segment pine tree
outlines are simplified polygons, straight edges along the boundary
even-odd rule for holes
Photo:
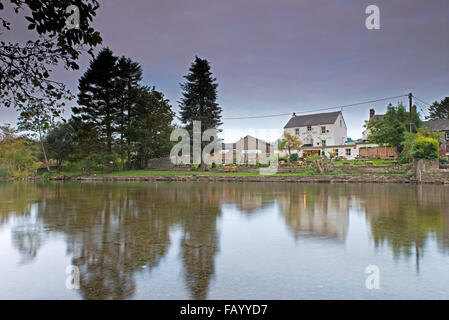
[[[221,119],[221,114],[222,110],[217,103],[217,89],[218,85],[210,70],[209,62],[196,56],[194,61],[191,65],[188,74],[184,77],[187,81],[181,85],[183,97],[180,101],[180,119],[189,131],[193,131],[193,120],[201,121],[201,131],[213,128],[217,129],[222,124]],[[201,168],[207,169],[203,162],[201,158]],[[202,149],[205,143],[202,141]]]
[[[133,111],[136,101],[137,95],[136,91],[139,83],[142,79],[142,69],[139,63],[133,61],[129,58],[122,56],[117,63],[118,75],[118,80],[117,85],[120,96],[119,101],[120,114],[119,119],[120,144],[121,166],[122,171],[124,168],[124,154],[126,148],[128,168],[131,162],[131,144],[132,140],[135,135],[134,131],[131,125],[131,120],[134,115]]]
[[[430,107],[429,110],[430,116],[426,118],[428,119],[433,120],[445,120],[449,119],[449,97],[445,98],[439,102],[435,101]]]
[[[75,119],[79,119],[84,125],[97,133],[99,140],[104,142],[106,155],[108,162],[109,170],[112,170],[113,153],[112,152],[114,137],[113,137],[117,130],[117,115],[119,111],[117,103],[117,66],[116,68],[117,59],[109,48],[104,48],[99,53],[90,63],[88,68],[79,81],[78,107],[73,107],[72,109]]]

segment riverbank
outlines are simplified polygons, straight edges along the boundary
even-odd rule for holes
[[[440,174],[435,174],[425,176],[419,181],[412,175],[401,172],[375,173],[346,173],[334,171],[330,174],[286,173],[278,173],[274,175],[263,176],[256,172],[225,173],[221,172],[194,172],[160,171],[137,171],[135,172],[126,172],[86,176],[59,176],[51,177],[50,180],[55,181],[96,182],[124,182],[129,181],[138,182],[177,181],[192,182],[196,181],[203,182],[275,182],[302,183],[400,183],[405,184],[415,183],[438,184],[449,184],[449,172],[442,171]]]
[[[83,182],[124,182],[128,181],[141,182],[156,182],[161,181],[168,182],[172,181],[177,182],[267,182],[309,183],[410,183],[414,182],[405,174],[351,174],[329,175],[297,175],[299,174],[265,176],[259,175],[217,175],[199,174],[197,175],[158,175],[136,176],[85,176],[71,177],[65,180]],[[55,178],[54,180],[64,180]]]
[[[156,181],[198,181],[249,182],[281,182],[304,183],[416,183],[449,184],[449,170],[443,170],[433,169],[429,171],[423,171],[417,179],[410,167],[389,166],[391,167],[382,167],[359,167],[357,171],[352,167],[345,170],[340,169],[331,171],[327,174],[319,174],[312,170],[303,170],[300,168],[280,168],[276,174],[272,175],[260,175],[259,170],[246,168],[235,172],[224,172],[221,170],[212,170],[207,172],[188,170],[137,170],[108,173],[92,173],[88,175],[77,173],[77,172],[54,174],[50,176],[39,176],[28,178],[28,180],[75,181],[82,182],[104,182],[139,181],[143,182]]]

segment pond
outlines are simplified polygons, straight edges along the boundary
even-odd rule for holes
[[[236,183],[6,183],[0,184],[0,299],[428,299],[449,299],[449,187],[441,185]]]

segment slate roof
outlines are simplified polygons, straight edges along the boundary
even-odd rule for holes
[[[427,121],[423,122],[423,125],[427,126],[431,129],[435,131],[449,131],[449,120],[429,120],[431,121]]]
[[[299,116],[295,116],[291,118],[284,128],[300,127],[305,126],[309,126],[327,124],[334,124],[337,119],[338,115],[341,114],[341,111],[336,111],[338,112],[323,113],[307,115]]]

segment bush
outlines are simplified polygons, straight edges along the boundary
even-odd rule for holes
[[[278,159],[279,163],[281,161],[283,161],[287,163],[288,162],[288,158],[284,157],[279,157]]]
[[[438,140],[433,138],[421,136],[418,135],[414,141],[413,141],[411,153],[414,159],[420,159],[433,160],[439,158],[439,144]]]
[[[289,157],[289,161],[291,162],[295,162],[299,161],[300,158],[299,157],[298,153],[292,153]]]
[[[94,171],[97,172],[101,172],[106,170],[107,166],[107,161],[106,156],[105,156],[101,154],[90,154],[90,155],[80,161],[80,165],[82,169],[83,168],[88,172]]]

